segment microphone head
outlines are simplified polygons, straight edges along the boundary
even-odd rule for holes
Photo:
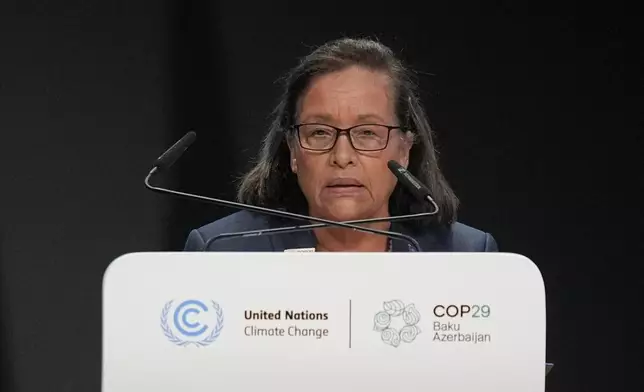
[[[405,168],[396,161],[394,160],[389,160],[387,164],[388,167],[391,172],[395,174],[396,171],[400,169],[405,170],[407,170]]]
[[[417,178],[407,171],[408,170],[394,160],[390,160],[387,164],[389,169],[402,185],[405,188],[411,193],[420,201],[425,203],[432,198],[428,188],[420,182]]]
[[[165,170],[172,166],[177,160],[187,149],[191,145],[195,142],[196,138],[196,134],[193,130],[187,133],[178,141],[161,155],[157,159],[153,165],[160,170]]]

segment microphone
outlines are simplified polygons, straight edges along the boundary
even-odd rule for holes
[[[154,165],[144,180],[145,186],[149,189],[155,192],[176,196],[192,200],[197,200],[233,208],[298,220],[309,221],[326,224],[330,226],[341,227],[369,233],[382,235],[391,238],[402,240],[408,243],[419,252],[422,251],[418,242],[412,237],[404,234],[369,228],[341,222],[336,222],[324,219],[283,211],[214,198],[183,192],[173,190],[151,185],[150,180],[156,174],[167,169],[178,160],[178,159],[196,139],[196,133],[192,131],[185,134],[182,138],[166,151],[156,160]]]
[[[437,205],[431,196],[429,189],[424,185],[404,167],[394,160],[390,160],[387,165],[390,170],[397,178],[405,188],[411,192],[419,201],[428,201],[435,206]]]
[[[433,207],[433,211],[392,217],[366,219],[362,220],[347,221],[343,222],[354,225],[368,223],[383,222],[387,221],[390,222],[419,219],[428,217],[437,214],[439,210],[437,203],[433,199],[429,191],[419,180],[400,165],[396,161],[390,160],[387,165],[390,170],[397,178],[405,189],[406,189],[420,201],[425,202],[429,201]],[[219,240],[254,236],[284,234],[298,232],[306,231],[329,226],[326,224],[314,224],[259,230],[254,230],[241,232],[223,233],[209,239],[203,246],[202,251],[206,251],[211,244]]]
[[[153,169],[156,173],[157,167],[159,171],[167,169],[174,164],[183,153],[195,142],[196,138],[196,134],[194,131],[190,131],[160,156],[158,157],[153,166],[155,167]]]

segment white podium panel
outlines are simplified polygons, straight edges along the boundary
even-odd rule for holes
[[[103,392],[249,391],[312,392],[470,391],[485,392],[543,392],[545,384],[545,296],[542,276],[530,259],[514,254],[498,253],[135,253],[120,257],[106,270],[103,292]]]

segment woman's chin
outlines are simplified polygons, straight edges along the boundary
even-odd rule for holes
[[[363,204],[355,203],[351,201],[335,202],[334,204],[326,207],[324,215],[326,219],[337,221],[346,221],[364,219],[370,218],[368,211],[365,210],[365,205]]]

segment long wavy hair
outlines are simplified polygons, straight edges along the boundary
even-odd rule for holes
[[[307,202],[298,184],[296,176],[290,169],[290,154],[287,142],[294,136],[293,125],[295,125],[299,101],[314,77],[342,70],[352,66],[358,66],[385,73],[391,78],[396,101],[396,113],[403,127],[414,133],[414,143],[410,151],[408,170],[428,187],[440,210],[432,219],[412,221],[407,224],[417,228],[430,224],[447,225],[455,222],[459,201],[440,171],[431,128],[426,114],[421,104],[415,74],[396,57],[391,49],[379,42],[367,39],[344,38],[326,43],[302,59],[283,79],[283,93],[273,113],[273,120],[263,142],[254,166],[242,177],[239,185],[237,197],[239,202],[306,214],[308,210]],[[391,215],[398,215],[430,211],[432,207],[415,199],[410,193],[397,184],[389,200],[389,211]]]

